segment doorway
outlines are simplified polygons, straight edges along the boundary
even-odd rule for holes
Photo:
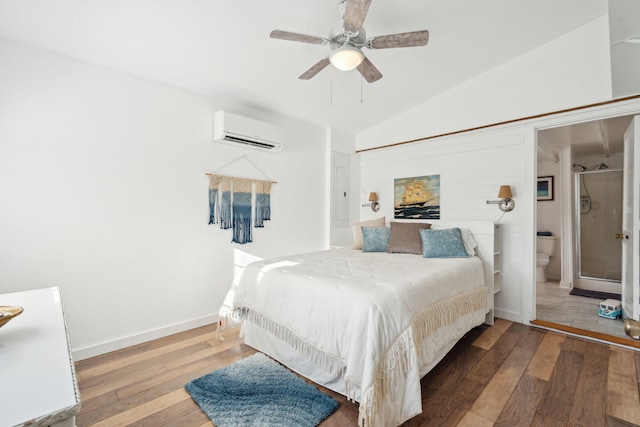
[[[623,116],[568,125],[537,131],[538,148],[537,165],[538,176],[555,176],[556,185],[554,201],[537,201],[537,231],[551,234],[557,238],[557,250],[545,270],[550,281],[536,286],[536,319],[627,339],[622,321],[616,321],[598,316],[598,303],[607,298],[570,295],[576,288],[617,294],[621,294],[622,243],[614,236],[621,233],[622,215],[622,171],[624,164],[624,133],[634,116]]]

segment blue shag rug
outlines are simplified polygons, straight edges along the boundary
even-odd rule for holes
[[[315,427],[330,415],[339,407],[339,403],[261,352],[253,355],[190,382],[185,387],[193,399],[214,423],[218,427],[260,426],[265,427]]]

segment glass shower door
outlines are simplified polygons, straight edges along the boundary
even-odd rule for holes
[[[621,282],[622,250],[621,240],[616,237],[622,231],[623,175],[621,170],[599,170],[578,173],[577,188],[576,194],[577,198],[578,238],[578,252],[577,257],[579,278]]]

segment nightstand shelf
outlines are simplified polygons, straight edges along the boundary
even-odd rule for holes
[[[502,273],[501,275],[502,267],[502,228],[500,224],[495,224],[494,235],[494,263],[493,261],[494,269],[493,271],[494,275],[494,294],[500,292],[502,288]]]

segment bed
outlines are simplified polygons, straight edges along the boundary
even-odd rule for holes
[[[359,403],[359,426],[396,426],[421,412],[420,379],[436,365],[465,333],[484,322],[493,324],[493,222],[468,221],[451,224],[469,232],[477,243],[474,256],[455,258],[426,258],[414,254],[373,252],[344,248],[258,261],[248,265],[230,290],[220,311],[221,325],[226,326],[233,321],[241,323],[246,343],[279,361],[298,373]],[[439,222],[438,227],[447,229],[449,223]]]

